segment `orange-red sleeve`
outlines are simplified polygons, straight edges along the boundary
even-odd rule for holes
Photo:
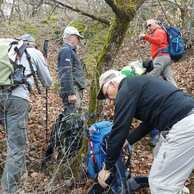
[[[165,37],[165,32],[162,30],[156,30],[153,35],[146,35],[144,36],[144,40],[145,40],[153,44],[155,44],[159,45],[164,41]]]

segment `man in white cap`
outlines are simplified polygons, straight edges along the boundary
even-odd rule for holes
[[[63,36],[64,44],[62,48],[60,50],[58,56],[57,69],[58,77],[60,84],[60,96],[62,97],[64,105],[64,113],[70,113],[74,112],[80,108],[82,92],[85,87],[85,82],[86,84],[83,68],[79,58],[77,54],[76,53],[76,48],[79,43],[80,43],[80,39],[83,38],[83,37],[75,27],[71,26],[67,26],[64,31]]]
[[[172,62],[168,51],[168,46],[169,46],[167,33],[165,31],[159,24],[159,21],[158,21],[154,19],[150,19],[146,21],[146,27],[148,31],[148,34],[140,34],[139,36],[140,40],[143,40],[149,42],[151,46],[150,50],[151,56],[152,61],[153,59],[153,65],[154,69],[148,74],[150,75],[160,77],[160,76],[171,83],[176,86],[176,82],[173,76],[173,73],[171,67]]]
[[[117,70],[109,70],[102,74],[99,79],[100,89],[98,96],[98,99],[107,99],[115,100],[115,110],[112,130],[108,140],[107,155],[104,168],[98,173],[98,181],[102,187],[106,188],[108,186],[106,181],[114,168],[115,163],[119,156],[123,145],[126,138],[131,146],[151,131],[151,129],[156,128],[161,131],[161,145],[152,165],[149,177],[149,182],[151,194],[184,194],[190,192],[185,192],[184,184],[194,168],[194,148],[193,144],[194,140],[194,101],[190,96],[186,95],[171,84],[163,80],[150,76],[140,76],[125,78]],[[133,117],[136,118],[142,122],[138,128],[129,130]]]
[[[41,52],[31,45],[36,45],[33,38],[30,34],[25,34],[13,40],[16,44],[13,44],[10,50],[15,50],[17,44],[17,40],[21,42],[24,41],[29,47],[25,48],[24,52],[17,59],[18,64],[24,68],[24,73],[26,81],[23,83],[16,84],[13,88],[11,84],[10,86],[10,76],[6,77],[9,79],[3,80],[4,82],[9,84],[3,84],[2,79],[2,73],[0,79],[0,115],[3,115],[3,122],[7,135],[7,152],[5,165],[1,179],[1,184],[0,193],[3,194],[20,193],[18,190],[18,182],[20,178],[23,174],[25,169],[25,157],[27,134],[28,115],[31,108],[30,103],[30,93],[29,88],[33,89],[34,82],[35,82],[32,69],[33,66],[33,71],[37,74],[39,79],[44,87],[50,87],[52,82],[52,81],[46,60]],[[7,51],[9,46],[9,41],[8,45],[0,41],[0,46],[1,50],[0,57],[0,70],[7,67],[11,68],[11,64],[9,60]],[[31,61],[32,67],[31,67],[30,66],[29,60]],[[29,56],[27,60],[27,52]],[[15,63],[16,69],[17,67]]]

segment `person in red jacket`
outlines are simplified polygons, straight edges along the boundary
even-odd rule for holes
[[[175,78],[174,80],[173,73],[171,67],[172,62],[170,56],[168,52],[168,39],[167,34],[158,23],[160,23],[158,21],[153,19],[150,19],[146,21],[146,27],[148,31],[148,34],[140,34],[139,36],[140,40],[143,40],[149,42],[151,45],[150,51],[151,53],[151,57],[153,61],[153,63],[154,69],[148,74],[155,76],[160,76],[164,78],[166,80],[170,82],[174,85],[177,86],[176,83]]]

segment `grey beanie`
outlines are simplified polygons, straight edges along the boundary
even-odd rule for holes
[[[35,42],[35,40],[32,36],[31,34],[24,34],[16,38],[16,40],[21,40],[29,42]]]

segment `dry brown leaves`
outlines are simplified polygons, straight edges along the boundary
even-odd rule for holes
[[[45,174],[40,171],[40,165],[43,153],[47,145],[46,141],[45,116],[45,100],[46,102],[45,96],[44,89],[42,95],[38,95],[35,91],[35,95],[32,95],[32,107],[29,124],[28,131],[28,152],[27,156],[28,168],[28,175],[25,180],[25,184],[24,189],[29,192],[34,193],[40,192],[44,194],[44,191],[48,189],[47,186],[51,177]],[[134,146],[134,151],[132,157],[132,171],[134,175],[147,175],[149,172],[153,158],[152,155],[152,151],[149,145],[149,138],[145,138],[140,142]],[[194,62],[192,57],[187,57],[185,60],[173,65],[176,79],[180,88],[186,88],[188,92],[194,94],[194,85],[193,72]],[[139,57],[139,50],[135,49],[138,43],[130,40],[125,40],[124,44],[120,50],[115,62],[120,67],[127,65],[129,60],[136,59]],[[57,117],[59,112],[63,109],[63,105],[59,96],[55,89],[51,89],[48,94],[49,98],[48,100],[49,104],[48,135],[50,134],[50,130],[52,125]],[[48,60],[50,69],[54,82],[57,80],[56,71],[56,61],[58,46],[55,42],[50,43],[49,56]],[[112,103],[104,107],[104,111],[107,118],[113,118],[114,107]],[[56,183],[55,188],[59,188],[52,193],[57,193],[57,190],[64,193],[69,193],[60,185],[64,182],[61,179],[61,183]],[[73,191],[70,193],[84,193],[83,188],[78,188],[74,189],[70,189]],[[4,150],[2,155],[1,153],[0,162],[2,164],[5,156],[5,151]],[[4,139],[5,135],[4,133],[0,135],[0,139]],[[86,105],[89,98],[85,97]]]

